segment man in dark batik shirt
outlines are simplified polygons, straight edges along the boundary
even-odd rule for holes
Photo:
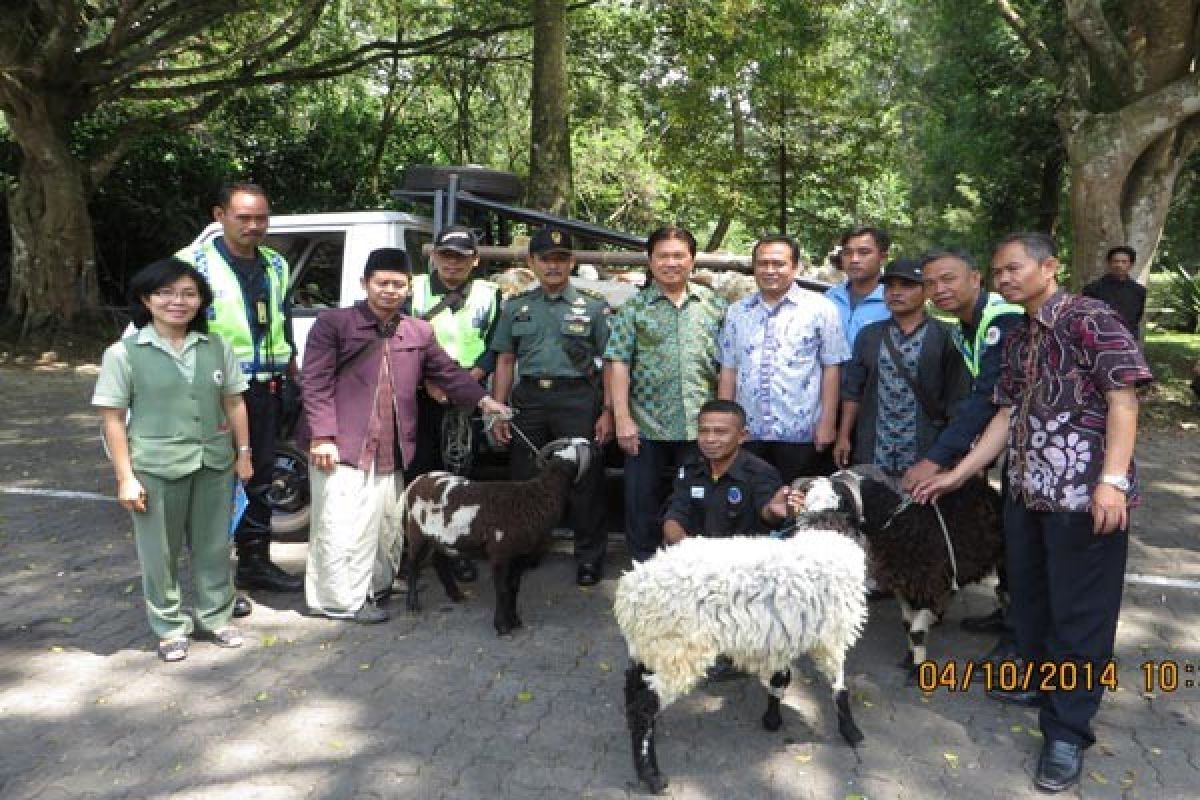
[[[1097,300],[1066,294],[1057,285],[1058,262],[1053,239],[1042,234],[1026,233],[1009,235],[996,249],[992,263],[996,286],[1005,299],[1025,308],[1025,322],[1004,340],[1002,368],[994,399],[999,410],[974,450],[951,472],[924,481],[913,493],[923,501],[952,489],[1003,452],[1007,440],[1008,492],[1003,509],[1011,599],[1009,614],[1020,658],[1033,665],[1034,682],[1013,691],[988,690],[997,699],[1040,707],[1040,722],[1044,740],[1035,783],[1042,791],[1061,791],[1077,784],[1082,768],[1082,751],[1095,741],[1090,725],[1104,691],[1101,680],[1111,662],[1128,546],[1129,510],[1138,504],[1134,452],[1138,405],[1136,388],[1153,379],[1131,332],[1111,308]],[[1038,692],[1042,678],[1073,674],[1092,678],[1053,684],[1054,691]]]

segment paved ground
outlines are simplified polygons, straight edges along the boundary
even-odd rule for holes
[[[510,640],[497,640],[490,625],[490,586],[485,577],[465,606],[449,606],[430,574],[425,612],[371,628],[302,616],[299,596],[259,595],[256,613],[244,622],[249,644],[236,652],[197,643],[183,664],[163,666],[154,655],[140,600],[137,566],[126,516],[113,502],[0,493],[0,796],[8,800],[74,798],[625,798],[632,772],[620,701],[625,653],[610,611],[615,576],[625,561],[619,550],[609,560],[609,579],[592,591],[574,588],[570,559],[560,553],[527,579],[522,613],[529,627]],[[1040,743],[1034,713],[995,705],[978,692],[923,694],[906,686],[896,664],[905,646],[896,608],[889,602],[873,607],[868,630],[849,661],[855,713],[868,739],[854,751],[837,737],[825,686],[808,676],[788,692],[783,733],[767,734],[758,727],[764,693],[749,680],[702,687],[663,714],[659,756],[677,798],[1022,798],[1036,796],[1029,781]],[[1180,671],[1177,691],[1143,693],[1140,663],[1199,665],[1200,591],[1131,583],[1118,636],[1120,690],[1106,697],[1078,797],[1192,798],[1200,794],[1200,688],[1183,687],[1200,676]],[[0,369],[0,491],[21,487],[112,493],[111,474],[98,449],[95,422],[87,408],[91,376]],[[1146,509],[1138,516],[1129,572],[1200,581],[1197,432],[1145,434],[1138,453],[1150,483]],[[959,631],[958,618],[987,609],[990,593],[976,586],[963,592],[931,639],[931,658],[978,656],[991,641]],[[276,545],[277,560],[297,570],[303,563],[304,544]]]

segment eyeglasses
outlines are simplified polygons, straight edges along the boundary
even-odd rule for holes
[[[199,300],[201,296],[199,292],[193,289],[178,290],[167,288],[161,288],[152,292],[152,296],[159,300],[164,301],[182,300],[188,302],[194,302]]]

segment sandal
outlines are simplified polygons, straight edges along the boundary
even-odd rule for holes
[[[160,641],[157,648],[158,655],[163,662],[175,662],[185,660],[188,650],[188,640],[184,637],[174,638]]]
[[[220,647],[227,648],[237,648],[242,646],[244,642],[243,635],[237,627],[230,625],[212,631],[209,636],[214,643]]]

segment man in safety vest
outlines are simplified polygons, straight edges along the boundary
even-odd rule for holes
[[[471,229],[464,226],[448,226],[437,235],[431,256],[429,273],[412,276],[411,315],[430,322],[439,345],[481,384],[495,368],[496,355],[489,349],[502,302],[500,290],[495,283],[473,276],[473,271],[479,262],[478,242]],[[432,470],[448,469],[442,450],[442,427],[448,401],[445,390],[435,384],[427,382],[418,393],[417,453],[406,472],[406,480]],[[456,576],[462,581],[475,580],[475,565],[468,559],[457,559],[454,566]]]
[[[922,256],[922,273],[926,296],[944,316],[952,328],[952,337],[972,377],[972,391],[960,406],[957,414],[942,431],[924,458],[906,471],[901,482],[909,491],[921,481],[951,467],[965,455],[998,410],[992,402],[994,388],[1001,369],[1001,342],[1009,330],[1021,324],[1024,311],[1020,306],[1007,303],[999,295],[990,293],[983,288],[981,274],[972,258],[963,251],[938,249]],[[1007,630],[1004,620],[1004,608],[1007,604],[1007,580],[1002,568],[997,593],[1001,606],[990,614],[963,619],[962,625],[968,631],[1003,633]]]
[[[249,503],[235,533],[236,560],[235,585],[242,588],[298,593],[303,587],[303,579],[283,571],[270,560],[271,509],[266,497],[272,478],[284,378],[294,373],[294,351],[287,301],[290,267],[279,253],[263,245],[269,222],[269,204],[264,190],[255,184],[237,183],[223,186],[212,215],[222,228],[222,235],[200,244],[192,245],[176,253],[177,257],[195,266],[207,279],[215,296],[209,311],[209,330],[218,334],[229,344],[250,386],[244,395],[249,421],[249,435],[254,475],[245,488]]]

